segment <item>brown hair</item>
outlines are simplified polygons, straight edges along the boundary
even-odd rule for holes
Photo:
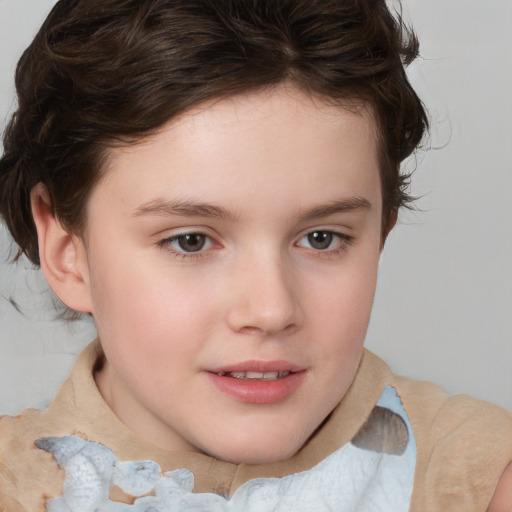
[[[381,175],[384,208],[383,221],[411,199],[406,192],[407,178],[399,173],[400,164],[418,145],[427,126],[426,114],[419,99],[408,82],[403,68],[418,54],[418,41],[403,25],[400,16],[392,17],[383,0],[59,0],[32,43],[21,57],[16,74],[18,107],[4,135],[4,153],[0,161],[0,212],[20,249],[34,263],[39,264],[37,237],[30,207],[30,191],[40,181],[47,187],[55,214],[67,229],[79,234],[84,224],[84,205],[93,186],[98,181],[107,147],[139,140],[188,108],[210,99],[275,85],[287,80],[304,90],[341,104],[355,98],[372,107],[381,135]]]

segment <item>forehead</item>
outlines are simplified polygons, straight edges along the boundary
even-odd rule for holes
[[[316,193],[322,201],[332,183],[339,183],[339,193],[347,188],[347,194],[371,196],[374,203],[380,195],[380,180],[378,174],[378,141],[376,125],[371,111],[363,105],[352,105],[351,109],[327,103],[320,98],[303,93],[294,88],[281,86],[274,89],[248,93],[210,102],[191,109],[161,128],[159,132],[132,146],[113,149],[109,151],[103,183],[127,198],[135,194],[142,202],[157,199],[156,195],[187,197],[201,195],[198,199],[212,201],[219,197],[234,203],[249,190],[254,191],[246,196],[250,202],[259,199],[254,192],[260,190],[280,201],[294,193],[299,204],[306,195],[313,201]]]

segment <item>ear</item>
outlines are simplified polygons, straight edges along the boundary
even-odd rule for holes
[[[84,245],[81,238],[66,231],[54,214],[49,194],[45,186],[41,182],[31,191],[31,201],[32,213],[37,231],[41,269],[49,285],[66,306],[76,311],[92,313],[92,303],[90,293],[87,257]]]
[[[381,246],[381,251],[383,250],[385,242],[389,234],[393,228],[396,224],[398,217],[398,210],[394,210],[390,212],[385,224],[384,223],[382,227]]]

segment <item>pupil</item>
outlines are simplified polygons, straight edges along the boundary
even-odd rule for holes
[[[187,252],[196,252],[202,249],[205,244],[205,236],[200,234],[190,234],[188,235],[184,235],[180,237],[178,241],[180,248]]]
[[[332,233],[325,231],[318,232],[314,232],[308,235],[308,241],[313,248],[323,250],[321,249],[326,249],[330,246],[333,237]]]

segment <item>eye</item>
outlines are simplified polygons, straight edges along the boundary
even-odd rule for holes
[[[324,250],[329,248],[333,241],[334,236],[332,232],[324,231],[316,231],[311,233],[306,236],[308,242],[312,248],[319,250]]]
[[[209,249],[213,246],[213,240],[208,236],[201,233],[184,233],[186,234],[181,234],[170,237],[163,240],[158,244],[161,246],[170,249],[176,253],[183,255],[189,253],[197,253]]]
[[[343,248],[352,241],[352,237],[339,233],[327,230],[316,230],[311,232],[310,232],[302,237],[297,244],[299,246],[313,249],[319,251],[334,251]]]

